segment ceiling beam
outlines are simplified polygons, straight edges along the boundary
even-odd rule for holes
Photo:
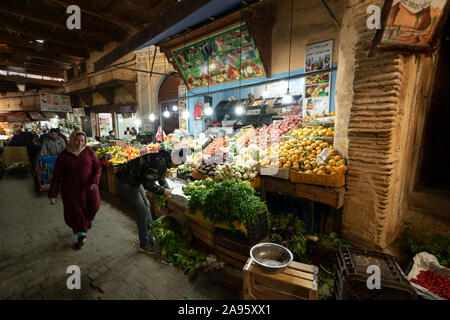
[[[140,28],[143,26],[132,19],[128,20],[122,19],[114,16],[108,13],[97,9],[88,3],[93,1],[73,0],[51,0],[52,2],[60,4],[66,8],[71,5],[76,5],[80,7],[81,11],[92,16],[97,17],[101,19],[112,23],[116,25],[121,27],[126,26],[133,29]]]
[[[71,33],[69,30],[65,31],[57,30],[53,33],[41,28],[35,24],[34,26],[28,23],[26,24],[21,24],[3,12],[0,12],[0,19],[3,26],[10,32],[14,31],[14,32],[31,36],[36,39],[51,40],[62,45],[77,48],[81,48],[86,49],[90,51],[95,50],[101,51],[104,43],[94,39],[87,39],[84,37]]]
[[[44,13],[46,12],[45,8],[41,8],[38,12],[33,10],[29,8],[23,8],[23,6],[19,6],[10,2],[6,3],[0,2],[0,11],[6,12],[38,22],[61,28],[67,31],[66,20],[65,18],[59,19]],[[94,37],[103,41],[107,39],[111,41],[122,41],[125,37],[125,32],[102,32],[91,27],[87,28],[82,28],[78,30],[72,30],[69,32],[75,33],[79,33],[86,36],[90,37]]]
[[[63,54],[67,56],[73,57],[79,61],[78,57],[79,58],[89,58],[89,52],[87,49],[71,48],[66,46],[62,46],[52,41],[47,41],[43,44],[39,44],[33,40],[36,40],[29,37],[21,37],[15,36],[5,32],[1,32],[1,27],[0,29],[0,42],[6,43],[13,46],[18,46],[34,50],[37,52],[43,52]]]
[[[42,80],[23,77],[15,76],[14,77],[10,76],[6,76],[0,75],[0,80],[13,82],[16,83],[21,83],[35,85],[41,86],[56,87],[63,87],[63,83],[62,81],[58,81]]]
[[[71,65],[67,65],[59,64],[55,62],[51,62],[44,60],[39,60],[32,58],[27,57],[16,54],[12,55],[8,53],[2,52],[0,52],[0,56],[3,60],[10,61],[18,63],[35,64],[33,65],[40,66],[46,68],[50,68],[60,70],[66,70],[70,69]]]
[[[164,31],[171,27],[210,2],[212,0],[184,0],[178,3],[176,7],[167,12],[162,11],[159,17],[154,19],[154,21],[140,31],[135,34],[113,50],[111,51],[95,62],[94,67],[96,73],[114,62],[145,43]]]
[[[11,62],[13,61],[7,61],[0,58],[0,66],[6,66],[13,67],[22,68],[26,69],[26,72],[30,74],[34,74],[44,76],[46,76],[64,78],[64,74],[62,70],[56,69],[52,69],[47,67],[43,67],[34,65],[30,65],[26,66],[21,63]]]
[[[79,61],[79,59],[76,59],[59,55],[44,52],[40,52],[33,50],[12,46],[8,44],[2,44],[0,39],[0,52],[6,52],[14,54],[14,53],[18,53],[22,55],[45,60],[54,61],[65,64],[69,65],[77,64]]]

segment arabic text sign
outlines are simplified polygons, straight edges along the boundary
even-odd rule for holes
[[[41,93],[40,96],[41,111],[64,112],[72,112],[72,107],[70,103],[70,96]]]
[[[322,42],[308,45],[306,48],[305,57],[305,73],[329,69],[332,65],[332,58],[333,40],[329,40]]]

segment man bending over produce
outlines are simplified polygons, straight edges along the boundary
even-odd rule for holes
[[[144,188],[157,195],[170,196],[172,192],[168,188],[168,184],[165,178],[167,169],[173,166],[170,152],[162,149],[157,153],[149,153],[130,161],[121,167],[116,174],[116,179],[118,188],[121,195],[131,204],[137,215],[137,222],[140,244],[139,251],[151,254],[155,252],[156,239],[151,233],[149,236],[149,228],[153,222],[150,209],[150,205],[146,197]]]

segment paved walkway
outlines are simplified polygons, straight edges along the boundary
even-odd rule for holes
[[[46,194],[34,195],[32,178],[21,178],[10,175],[0,181],[0,299],[174,299],[240,299],[242,292],[242,281],[239,270],[226,267],[222,270],[207,273],[202,271],[192,282],[180,269],[163,263],[160,257],[143,254],[137,251],[137,230],[134,213],[130,209],[119,197],[113,197],[107,194],[102,195],[102,204],[91,229],[87,234],[88,242],[82,250],[76,252],[73,248],[76,237],[64,223],[61,198],[58,198],[56,206],[50,206]],[[69,290],[65,284],[69,276],[66,272],[69,265],[78,265],[81,270],[81,290]]]

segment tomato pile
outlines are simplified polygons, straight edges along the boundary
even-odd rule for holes
[[[411,279],[411,283],[412,282],[419,285],[424,288],[425,288],[439,296],[447,300],[450,300],[450,279],[447,277],[439,274],[439,273],[429,270],[426,271],[422,270],[417,277],[417,279]]]

